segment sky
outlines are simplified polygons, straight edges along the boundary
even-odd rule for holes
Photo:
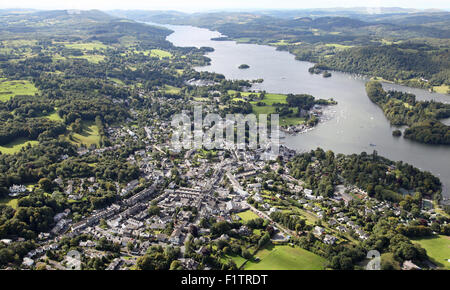
[[[136,0],[38,0],[24,0],[6,1],[2,0],[0,4],[0,8],[24,8],[47,9],[99,9],[103,10],[124,9],[163,10],[173,10],[189,12],[196,12],[212,10],[240,10],[263,9],[293,9],[316,8],[345,7],[398,7],[423,9],[436,8],[450,10],[450,0],[313,0],[239,0]]]

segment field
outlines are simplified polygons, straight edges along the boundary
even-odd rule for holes
[[[450,86],[444,84],[440,86],[434,86],[433,89],[434,92],[442,94],[450,94]]]
[[[164,92],[170,94],[179,94],[181,91],[181,89],[173,86],[167,85],[165,85],[165,87],[163,89]]]
[[[325,259],[313,253],[307,251],[298,247],[293,247],[285,245],[274,245],[270,244],[255,254],[260,260],[259,262],[249,261],[245,264],[244,269],[247,270],[317,270],[324,269],[326,261]]]
[[[246,259],[240,256],[236,255],[232,256],[228,255],[224,255],[221,259],[225,262],[231,259],[232,260],[235,262],[237,267],[240,268],[244,263],[246,260]]]
[[[354,47],[355,46],[349,45],[345,45],[334,43],[327,43],[329,44],[325,44],[325,46],[332,47],[333,47],[340,50],[346,49]]]
[[[248,211],[241,212],[237,214],[242,220],[242,221],[246,222],[246,221],[258,218],[259,216],[252,211],[250,210],[246,210]]]
[[[265,103],[265,106],[257,106],[256,103],[258,102],[251,102],[253,111],[253,113],[257,115],[262,114],[271,114],[275,113],[275,107],[272,105],[276,103],[286,104],[286,95],[280,94],[266,94],[264,98],[261,102]],[[300,117],[281,117],[279,121],[281,126],[299,125],[305,122],[305,119]],[[294,112],[298,111],[294,107]]]
[[[426,250],[428,255],[431,259],[433,263],[440,267],[450,270],[450,262],[447,261],[450,259],[450,237],[446,236],[439,235],[434,237],[428,238],[414,239],[414,242],[421,245]]]
[[[266,94],[263,100],[262,100],[266,105],[271,106],[275,103],[279,103],[283,104],[287,103],[286,101],[286,97],[288,96],[281,94]]]
[[[22,148],[28,145],[28,144],[35,145],[39,143],[38,141],[30,140],[28,140],[24,138],[18,138],[13,141],[0,147],[0,152],[2,152],[2,154],[13,154],[19,152],[21,148]]]
[[[6,101],[13,97],[17,95],[33,95],[38,92],[38,90],[31,82],[24,80],[13,80],[15,81],[0,80],[0,101]]]
[[[0,204],[6,205],[12,207],[13,209],[17,209],[18,203],[18,198],[14,198],[6,197],[0,199]]]
[[[81,134],[77,133],[74,133],[72,142],[78,144],[78,145],[83,144],[89,147],[89,146],[94,145],[98,146],[100,142],[100,137],[98,127],[92,122],[84,122],[83,126],[83,130]]]
[[[65,121],[58,115],[57,111],[56,111],[44,117],[47,118],[50,120],[55,121],[61,121],[59,122]]]

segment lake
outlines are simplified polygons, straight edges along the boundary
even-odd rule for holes
[[[251,80],[260,78],[265,79],[263,83],[254,85],[253,89],[276,93],[305,93],[310,94],[317,98],[334,98],[339,104],[327,109],[332,118],[319,124],[315,129],[299,135],[289,136],[282,140],[285,145],[302,152],[320,147],[326,150],[347,154],[364,152],[371,153],[374,149],[381,155],[396,161],[401,160],[411,164],[423,170],[427,170],[439,177],[444,185],[443,196],[444,203],[449,203],[450,173],[450,146],[427,145],[392,136],[392,132],[395,128],[391,126],[380,108],[369,100],[365,92],[365,86],[366,78],[345,73],[333,72],[331,78],[324,78],[320,75],[309,74],[308,70],[313,64],[308,62],[297,61],[292,54],[284,51],[277,51],[274,47],[251,44],[239,44],[233,41],[212,41],[211,38],[222,36],[219,32],[188,26],[162,25],[175,31],[167,39],[177,46],[213,47],[214,51],[207,55],[211,60],[211,66],[195,68],[200,71],[209,71],[223,74],[229,79],[244,79]],[[450,96],[427,92],[429,91],[392,84],[383,84],[386,89],[393,89],[414,93],[418,100],[433,100],[450,103]],[[248,64],[250,69],[237,69],[240,64]],[[450,118],[443,122],[450,125]]]

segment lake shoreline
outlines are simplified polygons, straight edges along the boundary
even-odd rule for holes
[[[211,65],[194,68],[199,72],[204,71],[214,72],[222,74],[228,79],[264,79],[263,83],[253,84],[252,89],[274,93],[285,94],[309,94],[315,97],[324,99],[333,98],[338,104],[332,108],[335,112],[333,118],[328,121],[320,122],[311,130],[304,131],[300,134],[291,135],[287,134],[283,141],[284,145],[299,152],[307,152],[318,147],[338,153],[349,154],[377,151],[381,155],[394,161],[401,161],[413,165],[421,170],[428,171],[439,177],[443,185],[441,203],[449,203],[450,173],[448,166],[450,162],[450,148],[441,146],[429,146],[392,136],[392,128],[381,109],[370,101],[365,92],[365,83],[369,78],[348,73],[334,72],[332,77],[324,78],[319,75],[311,75],[308,70],[313,64],[309,62],[296,61],[294,56],[286,51],[277,51],[273,46],[249,44],[238,44],[233,41],[211,41],[211,38],[220,36],[220,33],[201,28],[191,26],[161,25],[175,31],[166,38],[175,45],[185,47],[213,47],[214,51],[206,54],[211,60]],[[383,84],[383,87],[416,94],[418,100],[428,100],[447,101],[449,96],[394,84]],[[251,67],[245,70],[241,70],[237,68],[241,63],[246,63]]]

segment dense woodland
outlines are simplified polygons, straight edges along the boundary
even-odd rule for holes
[[[423,44],[407,43],[403,43],[398,45],[382,46],[380,47],[372,46],[352,48],[340,51],[325,60],[322,60],[315,66],[323,69],[335,70],[381,77],[384,79],[393,81],[398,80],[410,80],[408,84],[413,85],[420,86],[420,82],[415,82],[411,79],[423,79],[428,80],[422,85],[425,87],[429,85],[439,86],[443,84],[450,85],[450,52],[448,49],[442,50]]]
[[[313,188],[316,195],[331,196],[334,192],[335,186],[343,181],[349,184],[354,184],[366,191],[369,196],[375,197],[381,200],[387,200],[395,202],[400,202],[405,198],[401,192],[419,193],[422,196],[430,196],[438,198],[441,190],[441,185],[440,180],[428,172],[424,172],[408,164],[401,162],[394,162],[378,155],[376,151],[371,154],[364,153],[349,155],[338,154],[336,155],[331,151],[326,152],[319,148],[317,150],[297,156],[289,163],[293,176],[304,180],[309,188]]]

